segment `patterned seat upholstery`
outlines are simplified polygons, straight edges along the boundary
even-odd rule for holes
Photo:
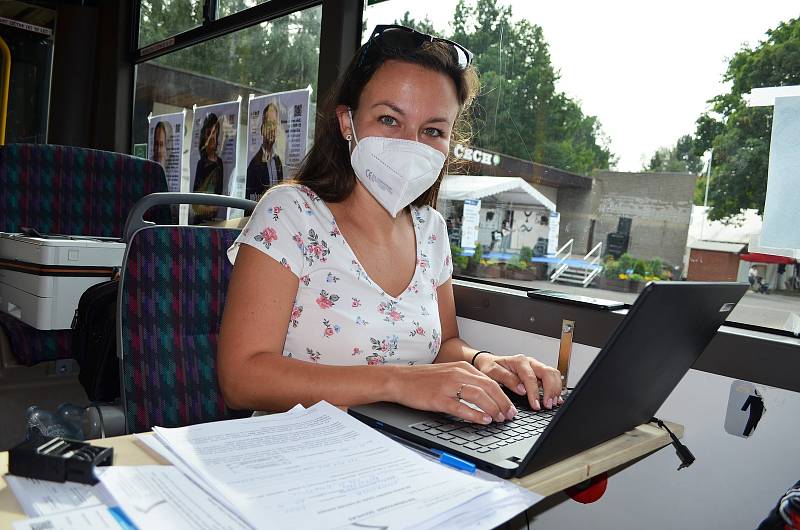
[[[71,358],[71,330],[39,330],[30,326],[18,319],[0,311],[0,329],[5,332],[14,355],[17,361],[26,366],[31,366],[43,361],[48,361]]]
[[[137,231],[130,240],[121,279],[120,296],[120,347],[123,400],[128,433],[147,431],[153,426],[173,427],[243,416],[250,412],[230,411],[225,405],[216,377],[216,349],[225,296],[232,266],[227,260],[226,251],[240,232],[236,229],[190,226],[151,226]]]
[[[135,203],[141,198],[151,193],[168,191],[163,168],[155,162],[119,153],[72,147],[41,144],[10,144],[0,148],[0,181],[3,191],[3,198],[0,202],[0,232],[18,232],[21,226],[33,227],[43,233],[121,237],[128,214]],[[165,221],[163,211],[158,215]]]
[[[121,237],[128,213],[140,198],[151,193],[167,191],[166,179],[162,166],[149,160],[118,153],[73,147],[42,144],[10,144],[0,147],[0,185],[3,191],[0,201],[0,232],[19,232],[21,227],[32,227],[43,233]],[[12,352],[20,364],[31,366],[43,361],[70,358],[71,330],[41,331],[16,319],[3,315],[0,319],[0,328],[7,334]],[[169,222],[169,209],[154,211],[154,220]]]

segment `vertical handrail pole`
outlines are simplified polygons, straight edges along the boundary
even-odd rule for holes
[[[0,36],[0,52],[2,56],[3,71],[2,72],[2,91],[0,95],[0,145],[5,145],[5,136],[7,116],[8,99],[9,95],[10,85],[11,57],[10,50],[4,39]]]

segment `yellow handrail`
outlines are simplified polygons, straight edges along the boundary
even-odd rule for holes
[[[2,84],[2,93],[0,96],[0,145],[5,145],[5,135],[7,115],[8,99],[10,87],[11,57],[10,51],[5,41],[0,36],[0,51],[2,54],[3,61]]]

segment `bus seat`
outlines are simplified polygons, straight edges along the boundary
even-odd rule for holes
[[[134,204],[146,194],[167,191],[166,178],[162,167],[155,162],[124,154],[83,148],[43,144],[8,144],[0,148],[0,184],[4,192],[0,195],[0,232],[19,232],[21,227],[32,227],[44,234],[58,234],[121,237],[126,219]],[[6,332],[13,356],[23,365],[31,366],[41,362],[72,357],[69,347],[71,340],[71,330],[38,330],[12,317],[3,314],[0,318],[0,332]],[[158,221],[169,222],[169,209],[154,210]]]
[[[147,431],[154,426],[175,427],[248,415],[252,411],[235,411],[227,408],[217,382],[216,359],[218,336],[229,278],[233,268],[227,258],[227,250],[239,234],[241,229],[200,226],[146,226],[127,230],[128,248],[120,279],[118,353],[121,362],[122,400],[128,433]],[[244,200],[214,195],[215,199],[241,202],[230,207],[241,208]],[[248,201],[252,210],[256,203]],[[185,196],[202,194],[179,194]]]
[[[32,227],[43,233],[113,237],[121,237],[126,219],[134,204],[147,194],[168,191],[163,167],[155,162],[125,154],[83,148],[45,144],[10,144],[0,148],[0,171],[3,193],[0,202],[0,232],[19,232],[22,226]]]

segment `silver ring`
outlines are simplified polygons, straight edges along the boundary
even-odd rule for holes
[[[464,387],[467,384],[461,384],[460,388],[459,389],[456,394],[456,398],[460,401],[462,398],[462,391]]]

